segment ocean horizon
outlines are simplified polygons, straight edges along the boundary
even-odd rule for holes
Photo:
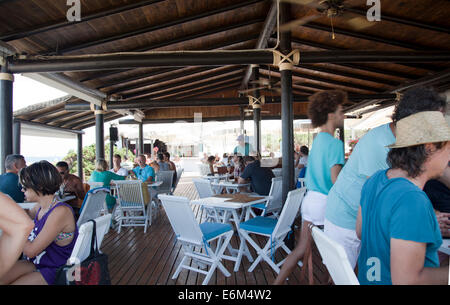
[[[48,156],[38,157],[28,156],[24,156],[26,161],[27,165],[34,164],[32,163],[38,162],[42,160],[45,160],[53,164],[54,164],[60,161],[65,157],[63,156]]]

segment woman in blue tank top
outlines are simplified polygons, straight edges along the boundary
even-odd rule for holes
[[[22,169],[19,175],[20,182],[27,201],[32,202],[37,202],[37,205],[29,212],[29,216],[34,220],[34,226],[23,249],[24,259],[17,262],[4,277],[0,279],[0,284],[50,285],[54,283],[57,269],[61,266],[65,265],[73,250],[78,234],[78,230],[72,208],[68,205],[57,201],[55,195],[63,181],[57,169],[53,165],[46,161],[41,161],[26,168]]]

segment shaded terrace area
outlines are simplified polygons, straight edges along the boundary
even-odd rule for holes
[[[108,255],[111,280],[113,285],[200,285],[205,277],[198,273],[187,270],[183,270],[177,279],[173,280],[172,276],[183,256],[182,246],[176,242],[175,235],[163,209],[144,235],[143,228],[135,227],[124,228],[120,234],[111,229],[105,237],[102,246],[102,251]],[[215,272],[208,285],[271,285],[276,277],[276,272],[265,262],[260,263],[253,272],[248,272],[250,264],[244,257],[238,272],[232,272],[235,262],[225,261],[224,265],[231,273],[231,277],[226,277],[219,271]],[[326,267],[322,264],[320,255],[315,247],[313,251],[314,277],[314,284],[327,284],[328,274]],[[174,195],[186,197],[191,200],[199,198],[191,177],[185,177],[180,180]],[[290,285],[305,285],[309,283],[308,273],[301,271],[305,268],[297,268],[286,283]],[[200,221],[206,217],[198,207],[193,205],[194,216]],[[275,260],[279,261],[285,257],[285,252],[280,250],[275,253]],[[235,234],[232,239],[231,245],[236,248],[238,242]],[[254,250],[250,246],[253,259],[257,256]],[[261,246],[265,239],[258,239]]]

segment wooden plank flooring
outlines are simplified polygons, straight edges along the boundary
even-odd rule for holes
[[[102,246],[102,251],[108,255],[111,280],[113,285],[200,285],[204,279],[204,275],[184,269],[176,280],[171,278],[183,255],[183,251],[180,244],[176,240],[175,235],[162,208],[145,235],[142,227],[124,227],[119,235],[116,230],[110,230],[105,237]],[[252,273],[247,271],[251,264],[244,255],[238,272],[233,272],[234,262],[225,260],[224,265],[232,276],[226,277],[217,269],[208,285],[271,285],[277,275],[266,262],[261,262]],[[314,276],[315,284],[323,284],[327,282],[328,274],[321,261],[318,251],[314,247],[313,254]],[[191,178],[187,177],[180,180],[175,195],[187,197],[192,200],[199,198]],[[303,274],[298,266],[287,282],[291,285],[308,284],[307,273]],[[205,216],[197,205],[192,205],[193,211],[199,221],[203,221]],[[281,250],[275,253],[276,262],[282,259],[287,255]],[[238,249],[238,240],[235,234],[231,241],[233,247]],[[249,246],[253,258],[257,257],[256,252]],[[258,239],[261,248],[266,239]]]

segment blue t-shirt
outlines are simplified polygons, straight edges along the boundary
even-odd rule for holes
[[[398,178],[388,179],[386,174],[388,170],[382,170],[375,173],[363,186],[361,197],[362,229],[361,242],[361,250],[358,262],[358,277],[360,284],[375,284],[388,285],[392,284],[390,260],[390,242],[392,238],[422,243],[426,243],[426,249],[424,267],[439,267],[438,250],[442,242],[440,230],[432,205],[425,193],[410,181],[404,178]]]
[[[329,221],[335,225],[350,230],[355,230],[357,214],[359,207],[362,188],[368,177],[372,176],[376,171],[388,168],[386,160],[389,150],[386,146],[395,142],[395,138],[390,128],[388,123],[375,128],[371,130],[359,140],[345,165],[339,174],[338,178],[328,194],[325,217]]]
[[[328,133],[324,132],[320,132],[314,139],[308,158],[308,170],[306,171],[305,182],[307,189],[327,195],[333,184],[331,178],[331,168],[335,165],[339,164],[343,165],[345,161],[344,155],[343,142],[335,138]]]
[[[142,168],[138,166],[137,167],[133,169],[133,171],[136,175],[138,179],[144,182],[151,176],[154,180],[155,174],[154,170],[151,166],[147,165],[143,168]]]
[[[19,202],[24,202],[25,198],[24,193],[21,191],[22,187],[19,183],[19,178],[17,174],[11,173],[7,173],[0,175],[0,192],[1,192],[10,196],[14,201]]]

